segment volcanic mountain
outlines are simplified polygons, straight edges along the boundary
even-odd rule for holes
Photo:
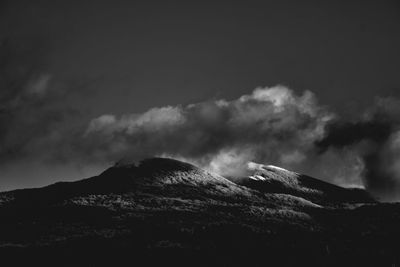
[[[261,165],[247,177],[226,178],[181,161],[163,158],[153,158],[130,164],[117,164],[97,176],[74,182],[61,182],[42,188],[18,190],[0,193],[0,255],[3,262],[12,263],[4,266],[48,265],[55,266],[105,266],[136,265],[157,266],[161,265],[220,266],[266,265],[279,266],[357,266],[360,262],[367,266],[398,263],[396,241],[399,236],[400,210],[396,204],[378,204],[362,189],[346,189],[277,167]]]

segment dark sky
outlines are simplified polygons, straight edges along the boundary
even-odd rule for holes
[[[105,114],[141,113],[153,107],[194,103],[214,98],[235,99],[259,86],[285,85],[298,92],[309,89],[316,94],[320,102],[338,112],[362,109],[371,104],[375,96],[397,95],[400,87],[400,4],[396,1],[304,1],[290,0],[268,1],[246,1],[204,2],[140,1],[2,1],[0,39],[7,43],[13,54],[12,59],[24,66],[28,65],[50,76],[52,83],[78,88],[80,92],[69,95],[56,104],[79,112],[78,123],[87,123],[93,118]],[[0,189],[40,185],[59,179],[66,180],[92,174],[96,168],[72,167],[67,164],[54,166],[38,163],[30,157],[17,156],[15,161],[3,163]]]

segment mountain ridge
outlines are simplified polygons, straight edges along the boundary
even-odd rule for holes
[[[224,194],[229,191],[248,195],[251,189],[263,193],[285,194],[303,198],[317,204],[347,202],[354,203],[358,202],[365,203],[376,202],[363,190],[347,189],[304,175],[299,174],[276,166],[259,164],[252,174],[246,177],[231,177],[227,178],[200,168],[192,164],[169,158],[149,158],[136,163],[118,163],[96,176],[72,182],[60,182],[39,188],[19,189],[0,193],[0,205],[18,197],[26,195],[31,199],[30,203],[34,204],[35,199],[40,202],[60,200],[84,194],[99,194],[131,192],[137,190],[144,190],[150,186],[152,191],[156,187],[161,188],[175,185],[197,187],[214,186],[213,190]],[[319,202],[318,198],[327,199]],[[8,196],[8,201],[3,200]],[[350,196],[354,193],[354,197]]]

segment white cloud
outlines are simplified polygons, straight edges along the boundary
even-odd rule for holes
[[[100,141],[102,154],[111,159],[130,158],[134,160],[141,157],[165,154],[194,162],[223,174],[232,174],[244,168],[248,161],[253,161],[290,167],[305,160],[308,152],[313,149],[315,140],[322,137],[324,133],[324,127],[334,116],[324,108],[319,106],[315,97],[311,92],[307,91],[300,95],[288,88],[283,86],[256,88],[251,94],[242,96],[235,100],[229,101],[222,99],[175,107],[169,106],[151,109],[141,114],[126,114],[117,119],[114,115],[103,115],[91,121],[86,131],[86,137],[92,147],[85,147],[88,151],[92,149],[98,151]]]

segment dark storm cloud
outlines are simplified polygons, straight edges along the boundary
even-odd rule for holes
[[[36,157],[40,157],[56,140],[60,139],[60,130],[66,126],[60,123],[65,123],[68,118],[77,112],[63,105],[63,101],[71,94],[71,90],[64,84],[56,81],[50,73],[46,71],[45,56],[41,51],[34,51],[30,49],[26,49],[17,41],[10,39],[3,39],[0,45],[0,156],[1,164],[31,156]]]
[[[326,136],[315,143],[322,153],[332,147],[349,151],[357,154],[362,160],[364,166],[362,174],[365,187],[370,191],[383,199],[388,200],[398,199],[400,186],[400,100],[393,98],[377,98],[373,107],[366,111],[360,119],[355,121],[334,120],[326,128]]]
[[[351,122],[344,122],[339,120],[328,125],[327,130],[328,134],[324,139],[317,142],[317,146],[323,150],[331,146],[338,147],[343,147],[352,145],[366,139],[377,143],[385,142],[390,135],[392,130],[392,126],[390,122],[387,122],[371,120]]]

